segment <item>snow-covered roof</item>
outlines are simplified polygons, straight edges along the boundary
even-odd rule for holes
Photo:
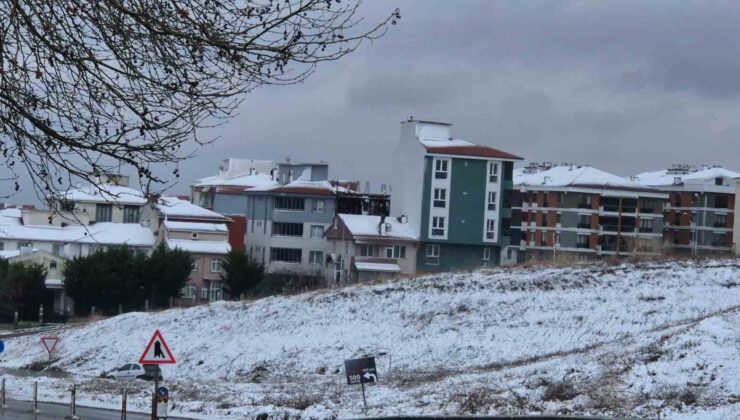
[[[714,187],[716,178],[727,178],[732,179],[740,177],[740,173],[735,172],[721,167],[706,167],[701,169],[689,168],[683,171],[678,171],[667,169],[651,172],[644,172],[632,177],[635,181],[643,185],[654,187],[684,186],[690,189],[692,185],[697,187],[706,185]],[[729,188],[733,188],[730,183]]]
[[[8,251],[2,250],[4,251],[0,251],[0,258],[5,259],[11,259],[19,256],[21,251],[19,250],[6,250]]]
[[[379,216],[339,214],[338,216],[349,231],[355,237],[395,238],[399,239],[416,241],[419,239],[409,224],[400,222],[397,218],[391,217],[386,217],[383,226],[379,226],[382,218]],[[390,230],[386,230],[386,224],[390,226]]]
[[[169,230],[180,231],[212,232],[227,232],[228,230],[226,225],[222,223],[208,223],[186,222],[181,222],[165,220],[164,223],[164,227]]]
[[[207,241],[197,240],[175,239],[167,239],[167,246],[171,249],[179,248],[181,250],[196,254],[228,254],[231,249],[229,243],[225,241]]]
[[[356,269],[359,271],[384,272],[401,272],[400,268],[397,264],[387,263],[380,263],[358,262],[354,263]]]
[[[250,174],[233,177],[224,177],[219,175],[203,178],[196,181],[192,186],[199,187],[234,187],[243,188],[266,187],[277,185],[277,182],[268,174]]]
[[[432,154],[458,155],[513,160],[522,160],[521,157],[487,146],[477,144],[461,139],[449,139],[427,138],[419,138],[420,143],[425,147],[427,153]]]
[[[17,225],[21,224],[22,213],[21,209],[15,208],[8,208],[4,209],[0,209],[0,226]]]
[[[589,166],[579,165],[557,165],[548,169],[531,171],[527,168],[518,168],[514,170],[513,177],[514,185],[523,186],[556,188],[585,188],[648,191],[657,192],[641,184],[624,178]]]
[[[116,245],[123,245],[149,247],[154,244],[154,237],[151,230],[138,224],[109,223],[105,222],[87,226],[79,225],[73,225],[62,227],[43,225],[30,225],[4,226],[0,228],[0,239],[8,239],[47,242],[82,243],[87,244]]]
[[[199,219],[214,219],[226,221],[228,218],[220,214],[196,205],[188,201],[175,197],[160,197],[156,205],[156,209],[162,216]]]
[[[142,192],[132,188],[120,186],[112,184],[101,184],[93,185],[91,184],[83,187],[73,188],[59,194],[64,199],[71,201],[102,203],[111,202],[122,204],[143,205],[147,201]]]

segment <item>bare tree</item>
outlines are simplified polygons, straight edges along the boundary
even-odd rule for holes
[[[154,170],[159,165],[175,163],[174,176],[179,176],[176,164],[192,155],[185,143],[194,140],[199,146],[213,139],[198,139],[195,130],[230,117],[248,92],[262,85],[299,83],[309,76],[320,62],[339,59],[355,50],[363,40],[378,38],[401,17],[398,8],[381,21],[366,26],[358,12],[361,0],[4,0],[0,5],[0,152],[11,177],[5,180],[19,190],[18,174],[24,169],[31,175],[37,193],[46,195],[70,186],[75,179],[93,181],[99,175],[127,166],[136,171],[147,194],[151,185],[163,184],[165,179]]]

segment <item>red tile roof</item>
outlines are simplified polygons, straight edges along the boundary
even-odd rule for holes
[[[426,152],[434,154],[443,154],[454,155],[473,156],[507,159],[524,160],[521,157],[486,146],[478,145],[473,145],[467,146],[457,145],[455,146],[444,146],[426,147]]]

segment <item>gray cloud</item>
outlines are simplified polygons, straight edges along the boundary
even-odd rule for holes
[[[175,191],[187,192],[187,181],[215,173],[219,160],[231,156],[280,160],[286,158],[330,161],[332,177],[390,182],[391,156],[399,135],[399,122],[409,115],[452,122],[455,135],[516,153],[530,160],[576,161],[589,164],[623,175],[664,167],[674,162],[713,163],[740,170],[740,124],[737,119],[740,90],[740,3],[697,1],[646,1],[595,2],[583,0],[534,2],[516,2],[425,0],[372,0],[364,3],[366,18],[373,22],[400,6],[403,18],[383,39],[367,43],[346,59],[321,65],[313,78],[297,86],[261,88],[248,96],[237,117],[217,129],[203,131],[201,135],[220,139],[200,152],[196,158],[181,165],[182,177]]]

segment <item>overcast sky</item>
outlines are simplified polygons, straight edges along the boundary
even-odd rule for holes
[[[400,122],[409,116],[453,123],[453,135],[520,155],[527,161],[561,161],[583,163],[622,175],[664,168],[672,163],[717,164],[740,171],[740,2],[690,1],[531,1],[367,0],[363,12],[368,20],[378,20],[399,6],[403,18],[384,38],[367,44],[341,61],[322,65],[314,76],[299,86],[261,88],[249,96],[234,119],[208,135],[221,137],[215,144],[202,149],[198,157],[181,165],[181,184],[172,191],[186,193],[188,181],[216,173],[220,159],[228,157],[329,161],[331,177],[391,183],[391,154],[399,138]],[[14,198],[16,203],[34,195],[29,191]]]

